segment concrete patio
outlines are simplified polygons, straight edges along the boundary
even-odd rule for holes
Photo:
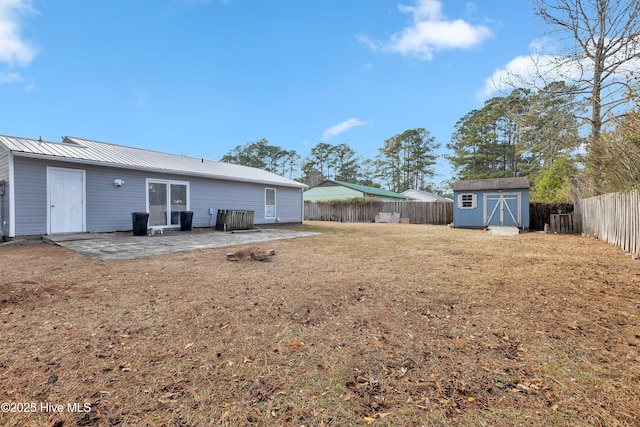
[[[44,236],[43,241],[65,247],[81,254],[104,261],[128,260],[185,251],[243,245],[315,235],[319,233],[303,232],[274,228],[272,229],[257,229],[245,231],[225,232],[216,231],[212,229],[195,229],[188,231],[167,230],[162,234],[155,234],[147,236],[134,236],[132,232],[94,233],[66,234]]]

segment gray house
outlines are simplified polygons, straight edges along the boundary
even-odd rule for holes
[[[266,224],[280,222],[299,223],[303,222],[303,184],[263,170],[221,162],[157,152],[65,136],[60,143],[0,135],[0,237],[85,232],[103,232],[132,230],[132,212],[149,212],[149,226],[164,228],[179,227],[179,212],[193,211],[192,226],[206,227],[215,225],[217,209],[254,210],[254,224]]]

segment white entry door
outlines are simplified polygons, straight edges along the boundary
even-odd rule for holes
[[[49,192],[49,234],[64,233],[83,232],[85,229],[84,185],[85,171],[81,170],[53,168],[48,168]]]

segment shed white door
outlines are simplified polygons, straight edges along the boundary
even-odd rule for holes
[[[484,196],[484,225],[489,226],[493,225],[521,227],[521,193],[486,193]]]
[[[48,168],[49,190],[49,233],[53,234],[58,233],[64,233],[83,232],[85,229],[84,216],[84,178],[85,172],[82,170]]]

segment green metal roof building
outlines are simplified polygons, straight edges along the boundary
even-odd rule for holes
[[[305,201],[319,201],[340,200],[358,198],[363,198],[374,199],[384,201],[401,201],[408,200],[407,196],[384,189],[355,184],[339,181],[331,180],[327,180],[305,191],[303,195]]]

